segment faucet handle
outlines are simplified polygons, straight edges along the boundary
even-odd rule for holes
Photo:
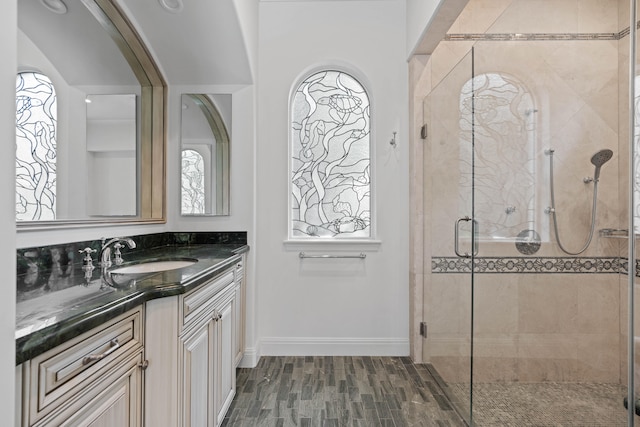
[[[92,259],[91,254],[97,252],[96,250],[89,247],[87,247],[83,249],[78,251],[78,252],[82,254],[84,253],[85,255],[83,259],[84,264],[88,264],[86,265],[92,264]]]
[[[124,245],[122,245],[118,240],[113,246],[114,250],[115,249],[114,253],[115,259],[115,264],[120,266],[123,262],[122,255],[120,249],[124,247]]]

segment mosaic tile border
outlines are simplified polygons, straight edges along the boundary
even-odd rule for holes
[[[611,273],[615,274],[627,272],[627,260],[616,257],[475,257],[474,262],[474,272],[479,273],[562,273]],[[441,273],[471,273],[471,259],[455,257],[432,257],[431,262],[432,267],[431,272],[436,274]],[[636,273],[640,272],[640,262],[636,260]]]
[[[619,40],[630,33],[627,28],[626,34],[624,30],[619,33],[465,33],[457,34],[459,33],[446,34],[444,39],[447,41],[585,41],[583,40],[592,41],[600,40],[611,41]]]
[[[445,35],[444,40],[449,41],[597,41],[595,40],[604,41],[620,40],[630,35],[630,26],[617,33],[453,33]],[[636,28],[640,29],[640,21],[636,24]]]

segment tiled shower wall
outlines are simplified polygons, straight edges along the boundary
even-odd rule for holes
[[[411,275],[414,299],[413,323],[427,320],[428,339],[414,337],[413,357],[433,364],[447,381],[463,381],[468,377],[472,294],[474,307],[474,377],[480,381],[578,381],[621,382],[626,372],[626,276],[616,273],[616,260],[626,257],[626,240],[599,237],[599,228],[626,228],[626,212],[627,58],[628,40],[623,31],[628,25],[626,1],[471,0],[447,33],[479,36],[474,40],[443,40],[430,57],[416,57],[411,61],[415,128],[427,123],[428,139],[415,138],[412,157],[425,159],[415,163],[412,172],[414,247]],[[454,259],[454,220],[464,215],[465,201],[459,197],[464,168],[460,166],[461,147],[467,137],[461,133],[461,89],[470,78],[472,63],[474,74],[499,73],[519,81],[530,91],[537,117],[527,125],[533,128],[533,143],[526,150],[534,179],[533,195],[528,205],[515,207],[536,213],[499,240],[484,235],[478,255],[493,267],[475,276],[472,292],[470,277],[446,261]],[[551,218],[542,212],[549,204],[549,162],[544,150],[554,148],[554,178],[560,234],[564,246],[574,250],[582,246],[589,230],[593,184],[584,184],[581,178],[594,175],[590,155],[605,147],[614,150],[614,158],[603,166],[598,192],[598,213],[594,238],[587,252],[575,257],[562,253],[553,239]],[[529,256],[516,251],[514,235],[518,227],[535,229],[542,238],[539,251]],[[503,198],[509,178],[479,194],[501,211],[509,205]],[[494,148],[496,167],[509,173],[511,153]],[[526,264],[544,258],[564,268],[526,268]],[[525,266],[524,271],[494,267],[510,262]],[[520,40],[513,34],[528,34],[544,40]],[[491,128],[482,138],[490,138]]]

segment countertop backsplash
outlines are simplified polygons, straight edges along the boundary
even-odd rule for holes
[[[72,242],[47,246],[17,249],[17,298],[18,302],[41,296],[49,292],[65,289],[83,282],[87,283],[100,277],[99,258],[102,240]],[[210,244],[235,244],[242,245],[247,243],[247,232],[167,232],[160,233],[130,236],[125,236],[134,240],[137,248],[131,249],[125,246],[121,249],[123,260],[128,261],[134,260],[144,255],[145,251],[165,247],[188,246]],[[80,252],[86,248],[90,248],[96,251],[91,254],[94,268],[90,273],[91,277],[85,277],[86,272],[82,269],[84,254]],[[113,237],[126,237],[124,236],[110,236],[107,241]]]

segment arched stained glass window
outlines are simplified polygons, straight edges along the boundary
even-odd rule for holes
[[[24,72],[17,75],[16,86],[16,220],[52,220],[56,218],[56,170],[57,106],[55,89],[50,79],[42,74],[34,72]]]
[[[205,214],[205,175],[204,158],[200,153],[194,150],[187,149],[182,151],[182,178],[181,182],[182,190],[182,206],[181,210],[182,214]]]
[[[536,194],[536,125],[534,100],[529,89],[515,77],[498,73],[488,73],[475,76],[463,86],[459,98],[460,120],[460,189],[469,189],[473,184],[475,217],[480,220],[482,225],[478,231],[481,239],[516,239],[519,233],[525,230],[541,229],[540,209],[536,209],[536,202],[541,196]],[[461,209],[470,205],[471,191],[460,191],[459,197]]]
[[[292,99],[291,114],[291,237],[321,237],[352,238],[371,237],[370,123],[370,110],[369,97],[363,86],[351,76],[341,71],[325,70],[307,77],[297,88]]]

